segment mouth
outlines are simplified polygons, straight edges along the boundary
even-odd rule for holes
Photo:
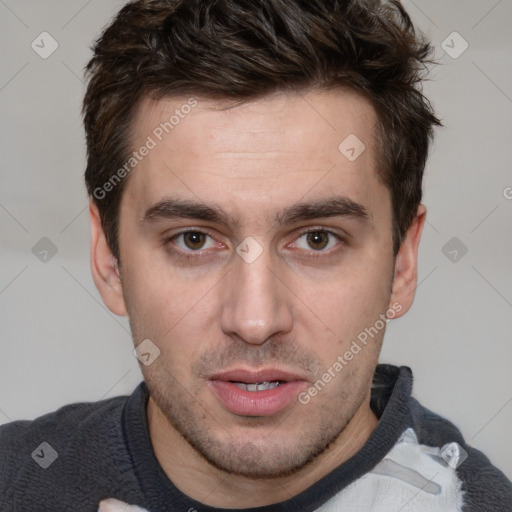
[[[264,391],[271,389],[273,389],[284,383],[281,381],[274,381],[272,382],[251,383],[235,382],[231,382],[240,389],[251,392]]]
[[[306,388],[308,384],[305,378],[297,374],[273,368],[253,370],[236,369],[223,372],[210,377],[208,383],[212,392],[222,407],[233,414],[241,416],[271,416],[282,411],[295,402],[299,393]]]

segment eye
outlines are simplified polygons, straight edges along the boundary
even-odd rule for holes
[[[171,239],[179,249],[188,252],[193,251],[197,251],[202,249],[206,249],[217,246],[217,242],[210,236],[206,233],[199,231],[187,231],[176,235]]]
[[[316,252],[325,252],[335,246],[342,240],[341,237],[330,231],[326,230],[311,230],[300,235],[295,243],[295,245],[299,248],[307,250],[312,250]]]

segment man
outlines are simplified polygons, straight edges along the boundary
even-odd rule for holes
[[[512,484],[484,455],[467,445],[456,427],[411,399],[412,375],[408,368],[377,364],[387,322],[404,315],[412,305],[416,284],[418,246],[426,216],[421,184],[433,126],[440,123],[417,86],[431,49],[416,33],[399,3],[271,0],[141,0],[127,4],[97,42],[88,68],[89,82],[83,108],[89,158],[86,173],[92,227],[91,260],[92,276],[107,307],[117,315],[128,315],[144,381],[131,396],[90,403],[73,404],[30,422],[14,422],[0,429],[2,510],[116,510],[181,511],[259,509],[273,511],[488,511],[512,510]]]

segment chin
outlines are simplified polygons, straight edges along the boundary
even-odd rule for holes
[[[224,472],[252,479],[272,479],[285,477],[295,474],[304,468],[325,451],[337,438],[344,428],[337,428],[331,425],[324,428],[310,430],[298,429],[296,433],[282,432],[276,437],[279,428],[279,424],[256,434],[253,429],[252,434],[245,428],[242,436],[230,435],[223,431],[219,433],[223,439],[212,437],[212,430],[200,437],[184,435],[189,445],[193,447],[197,453],[211,465]]]

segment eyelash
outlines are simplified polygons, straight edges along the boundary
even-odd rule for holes
[[[209,250],[201,251],[202,250],[194,251],[190,250],[185,252],[172,246],[171,242],[172,242],[180,236],[189,233],[198,233],[206,235],[215,240],[213,236],[207,231],[199,229],[187,229],[187,230],[177,233],[170,237],[164,239],[164,244],[168,252],[174,256],[186,261],[191,261],[204,256],[204,252]],[[298,234],[295,240],[299,239],[303,236],[312,233],[320,232],[325,233],[334,237],[343,245],[347,243],[346,239],[340,235],[330,230],[323,228],[316,228],[312,229],[308,229]],[[310,259],[322,258],[327,253],[336,252],[341,249],[332,249],[328,251],[308,251],[308,255],[303,257]]]

